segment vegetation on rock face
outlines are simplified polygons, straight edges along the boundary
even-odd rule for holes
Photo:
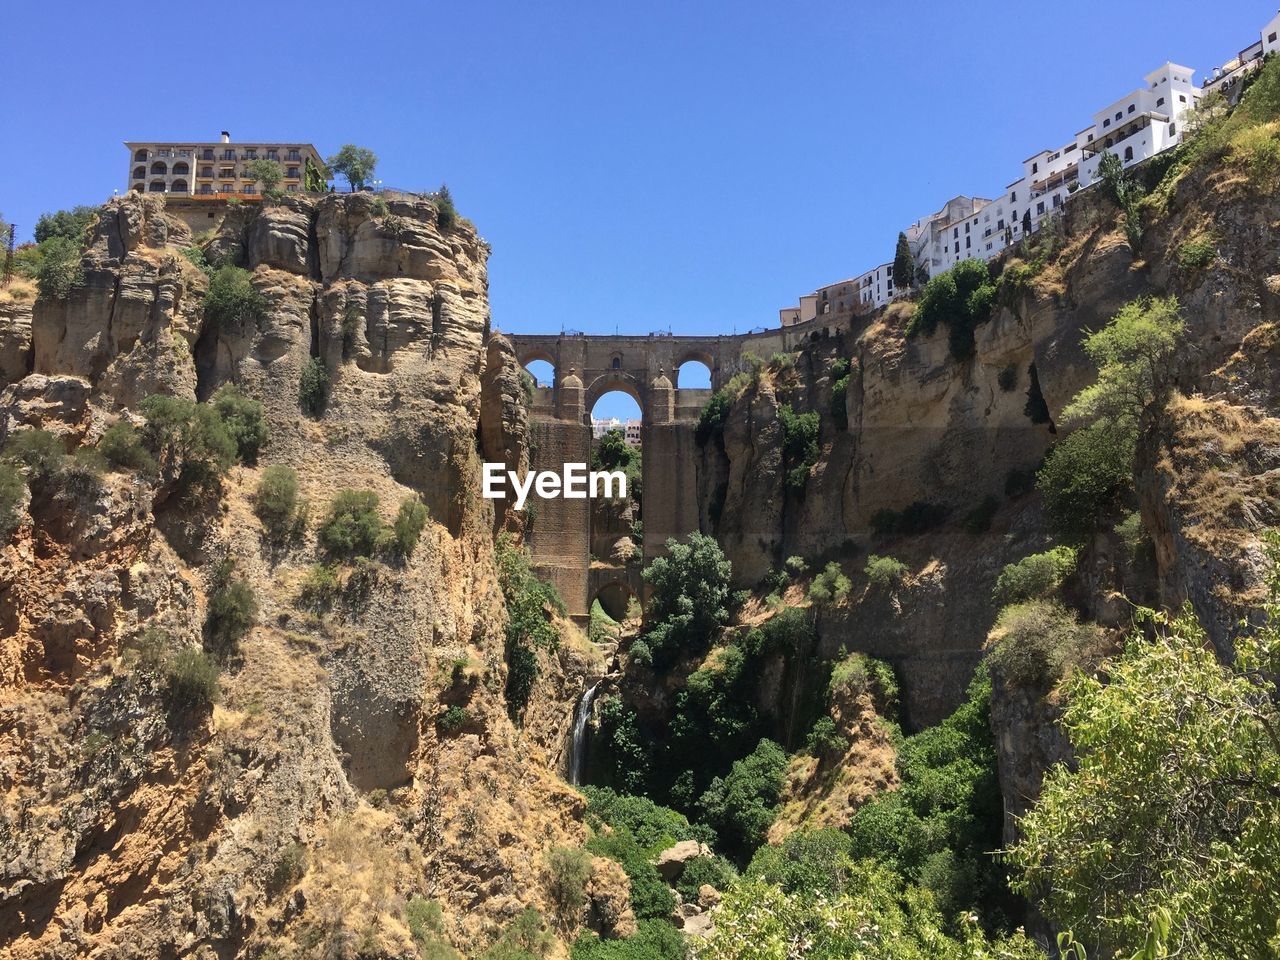
[[[540,672],[537,656],[537,650],[553,651],[559,646],[560,636],[552,618],[556,613],[563,615],[564,605],[554,587],[538,578],[533,571],[526,553],[504,536],[498,541],[497,562],[500,583],[506,604],[508,618],[505,634],[505,652],[508,669],[505,693],[509,715],[517,721],[522,717]]]
[[[405,560],[413,554],[429,519],[429,511],[418,495],[414,494],[402,499],[392,529],[392,539],[396,556]]]
[[[6,540],[18,526],[20,521],[19,507],[26,489],[21,473],[10,464],[0,461],[0,540]]]
[[[222,478],[238,456],[237,442],[214,407],[181,398],[162,395],[153,395],[145,398],[139,406],[147,421],[142,433],[149,451],[154,454],[163,475],[173,478],[177,490],[183,494],[215,494],[220,490]]]
[[[98,450],[110,466],[119,470],[130,470],[145,474],[153,474],[157,466],[155,459],[145,448],[141,432],[129,421],[122,418],[104,432],[97,445]]]
[[[449,187],[443,183],[434,196],[437,213],[437,225],[442,232],[450,232],[456,227],[458,220],[458,214]]]
[[[1155,936],[1160,951],[1191,956],[1270,956],[1275,951],[1277,932],[1275,892],[1280,886],[1280,749],[1277,676],[1280,671],[1280,546],[1270,540],[1271,590],[1264,624],[1251,635],[1237,639],[1234,665],[1219,661],[1194,615],[1147,615],[1154,639],[1136,629],[1121,655],[1102,666],[1102,679],[1081,673],[1068,682],[1063,723],[1074,752],[1074,763],[1049,770],[1039,801],[1021,823],[1023,840],[1009,852],[1010,862],[1022,871],[1016,888],[1036,900],[1050,919],[1082,940],[1128,956]]]
[[[672,661],[680,652],[694,653],[705,649],[713,634],[728,621],[730,602],[730,566],[717,542],[712,537],[693,533],[685,544],[671,539],[666,543],[666,555],[655,559],[642,573],[652,591],[646,614],[647,624],[644,637],[656,664],[662,666]]]
[[[714,778],[699,802],[705,822],[716,831],[720,849],[739,856],[748,855],[762,843],[766,832],[773,821],[782,790],[787,763],[786,755],[778,744],[763,738],[754,751],[741,760],[735,760],[728,775]]]
[[[349,559],[372,556],[383,541],[385,528],[378,511],[379,499],[375,492],[368,490],[347,490],[339,491],[330,503],[329,508],[317,531],[319,544],[331,556],[338,559]]]
[[[254,288],[252,275],[248,270],[232,265],[224,265],[213,272],[203,302],[205,320],[219,330],[243,330],[254,329],[266,316],[268,305],[266,298]]]
[[[84,273],[79,242],[58,236],[49,239],[39,245],[40,257],[36,280],[41,298],[66,299],[73,290],[84,284]]]
[[[303,411],[312,417],[318,417],[323,413],[328,401],[330,385],[330,377],[328,368],[320,357],[312,357],[304,364],[300,374],[299,389],[299,402]]]
[[[210,403],[220,418],[236,447],[237,456],[241,462],[251,465],[256,464],[258,455],[268,438],[269,432],[262,403],[246,396],[236,385],[229,383],[219,388],[210,399]]]
[[[699,447],[704,447],[712,438],[723,444],[724,423],[727,418],[733,402],[732,396],[725,390],[715,392],[700,413],[695,433],[695,441]]]
[[[950,513],[945,506],[925,501],[914,501],[900,511],[883,508],[875,512],[870,519],[870,528],[879,539],[894,536],[913,536],[927,532],[942,524]]]
[[[974,329],[989,319],[997,298],[997,288],[986,263],[975,259],[965,259],[950,269],[931,278],[921,292],[917,309],[908,328],[908,336],[918,332],[931,337],[940,323],[948,326],[950,351],[955,360],[968,360],[975,350]]]
[[[983,669],[970,684],[967,701],[942,723],[905,739],[897,761],[902,785],[896,790],[879,795],[856,812],[848,828],[855,856],[883,863],[911,883],[927,888],[946,917],[953,917],[958,911],[976,909],[992,922],[1009,907],[1004,875],[990,854],[999,847],[1003,806],[997,775],[995,749],[990,724],[991,681]]]
[[[819,454],[818,438],[821,418],[817,412],[795,413],[790,404],[783,403],[778,407],[778,418],[783,434],[783,457],[787,489],[797,492],[804,490],[812,466],[817,462]]]
[[[1086,660],[1090,652],[1098,649],[1102,633],[1095,625],[1078,623],[1075,615],[1059,603],[1042,599],[1033,599],[1005,607],[998,616],[987,661],[994,675],[1014,686],[1026,689],[1046,690]]]
[[[282,540],[292,533],[299,509],[297,472],[292,468],[282,465],[274,465],[266,468],[263,472],[256,491],[254,501],[255,511],[271,539]]]
[[[212,587],[207,606],[205,634],[214,651],[223,658],[231,657],[237,650],[239,642],[255,624],[259,608],[256,593],[248,581],[235,575],[234,567],[230,559],[220,563],[214,572]]]
[[[38,218],[34,231],[35,243],[41,244],[53,239],[64,239],[72,242],[77,249],[83,244],[89,227],[98,220],[102,208],[91,206],[77,206],[69,210],[64,210],[43,214]]]
[[[864,571],[872,586],[882,590],[891,590],[901,585],[909,570],[904,563],[890,556],[881,556],[872,554],[868,556]]]
[[[592,931],[586,931],[575,941],[571,953],[571,960],[686,960],[688,952],[684,936],[674,925],[664,919],[641,920],[637,926],[637,932],[629,938],[614,940],[602,939]]]
[[[1131,482],[1142,416],[1150,409],[1159,410],[1171,394],[1174,382],[1173,357],[1185,329],[1176,298],[1141,298],[1125,305],[1103,329],[1084,338],[1084,350],[1100,369],[1096,382],[1078,393],[1062,414],[1062,421],[1076,428],[1051,449],[1037,481],[1052,521],[1063,535],[1079,539],[1093,529],[1100,515]]]
[[[993,594],[994,602],[1000,607],[1028,600],[1046,598],[1054,595],[1075,571],[1077,562],[1077,551],[1071,547],[1059,546],[1046,551],[1028,556],[1005,566],[997,579]]]
[[[908,241],[904,233],[900,232],[896,243],[895,254],[892,265],[892,279],[896,290],[900,292],[908,290],[914,285],[915,271],[915,264]]]
[[[592,455],[592,469],[598,471],[621,471],[626,477],[628,498],[637,503],[641,502],[642,490],[642,455],[640,449],[627,444],[623,431],[615,429],[607,432],[596,442]]]

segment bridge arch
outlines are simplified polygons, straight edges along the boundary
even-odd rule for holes
[[[613,392],[623,392],[636,402],[640,409],[642,419],[646,418],[647,413],[644,386],[636,381],[635,377],[621,369],[610,369],[594,378],[590,384],[586,386],[585,397],[585,410],[589,416],[598,401],[607,394]]]

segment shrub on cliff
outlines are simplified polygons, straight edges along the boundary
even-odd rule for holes
[[[704,447],[713,437],[722,444],[724,425],[732,405],[732,398],[726,390],[720,390],[715,392],[701,411],[695,433],[695,441],[699,447]]]
[[[236,575],[232,561],[224,559],[215,569],[206,613],[205,634],[209,644],[216,653],[224,658],[232,655],[237,651],[239,642],[248,632],[256,622],[259,608],[256,593],[248,581]]]
[[[371,179],[379,160],[372,150],[352,144],[344,144],[337,153],[327,158],[326,164],[333,176],[341,176],[347,180],[351,191],[364,189],[366,182]]]
[[[586,930],[578,936],[572,947],[570,960],[686,960],[689,954],[685,939],[680,930],[664,918],[643,920],[638,923],[636,933],[625,939],[602,939],[594,931]]]
[[[79,243],[63,237],[53,237],[39,244],[40,258],[36,279],[40,297],[56,299],[66,299],[73,290],[84,284],[84,273]]]
[[[102,208],[93,206],[79,205],[71,209],[42,214],[37,220],[34,230],[34,239],[38,245],[55,238],[65,239],[74,243],[77,248],[85,241],[88,229],[97,220]]]
[[[893,557],[870,554],[863,570],[873,587],[883,590],[892,590],[901,585],[908,572],[907,565]]]
[[[130,470],[145,474],[152,474],[156,468],[155,460],[143,445],[141,432],[128,420],[120,419],[105,431],[96,447],[111,467],[120,470]]]
[[[298,480],[296,470],[284,465],[273,465],[263,470],[254,498],[254,509],[268,534],[273,540],[283,540],[293,531],[295,518],[298,509]]]
[[[786,484],[791,491],[802,491],[806,485],[810,469],[818,459],[819,453],[818,439],[820,424],[818,412],[796,413],[788,403],[778,406],[778,418],[783,434],[783,453],[784,467],[787,471]]]
[[[385,527],[378,512],[379,498],[374,491],[345,489],[339,491],[330,503],[329,508],[317,531],[319,543],[328,554],[337,559],[348,559],[371,556],[383,540]]]
[[[267,300],[254,287],[251,274],[248,270],[228,264],[216,269],[210,279],[209,286],[203,300],[204,320],[215,329],[244,332],[253,330],[266,315],[269,306]]]
[[[330,378],[327,366],[320,357],[312,357],[304,364],[300,374],[299,387],[299,402],[303,412],[316,418],[322,414],[327,404],[330,386]]]
[[[210,401],[236,446],[237,456],[241,462],[251,465],[256,463],[259,452],[268,439],[269,431],[262,403],[245,396],[235,384],[226,383],[215,392]]]
[[[728,775],[714,778],[698,802],[705,822],[715,830],[723,849],[745,859],[763,842],[766,832],[774,819],[784,783],[787,758],[780,746],[768,739],[761,739],[754,751],[746,757],[734,762]]]
[[[524,550],[513,544],[505,534],[499,540],[497,547],[498,576],[507,610],[507,624],[505,634],[505,650],[508,672],[505,690],[508,712],[512,719],[518,721],[522,716],[540,672],[536,650],[553,651],[559,647],[560,635],[552,619],[554,613],[564,614],[565,607],[555,588],[537,577]]]
[[[25,465],[32,480],[44,481],[53,477],[58,471],[65,457],[65,448],[62,440],[49,431],[37,428],[12,432],[3,449],[3,454],[6,459]]]
[[[429,518],[429,510],[416,493],[402,499],[392,529],[392,544],[396,556],[405,560],[412,555],[420,539]]]
[[[141,402],[140,408],[147,421],[142,431],[143,438],[164,472],[174,476],[177,488],[182,493],[217,493],[223,476],[236,459],[237,445],[221,418],[211,406],[172,396],[150,395]]]
[[[811,601],[818,604],[841,604],[849,594],[852,584],[837,562],[831,561],[826,566],[823,571],[816,576],[809,587],[808,596]]]
[[[204,651],[192,648],[184,648],[170,658],[165,668],[165,683],[170,704],[179,711],[192,711],[206,708],[217,701],[219,693],[219,667]]]
[[[649,625],[643,635],[657,665],[662,669],[682,652],[696,652],[706,649],[713,637],[729,619],[731,566],[717,542],[708,535],[694,533],[685,544],[670,538],[666,545],[666,555],[655,559],[642,573],[652,592],[647,612]]]
[[[1074,614],[1058,603],[1041,598],[1008,606],[1001,610],[992,633],[993,642],[988,654],[988,662],[993,673],[1010,685],[1024,689],[1043,690],[1052,687],[1072,669],[1082,663],[1101,641],[1101,631],[1095,625],[1078,623]]]
[[[442,183],[440,188],[434,195],[437,217],[437,226],[443,232],[450,232],[455,228],[458,222],[458,215],[451,192],[447,184]]]
[[[1043,552],[1027,556],[1014,563],[1006,565],[997,579],[993,593],[994,602],[1000,607],[1032,599],[1046,598],[1056,593],[1066,579],[1076,571],[1077,550],[1066,546],[1059,546]]]
[[[576,918],[578,912],[587,899],[585,889],[592,873],[591,855],[585,850],[580,848],[553,847],[546,855],[546,879],[547,893],[561,920],[569,926]]]
[[[977,907],[991,921],[1008,902],[1003,872],[990,853],[1000,847],[1003,818],[1003,803],[997,774],[995,745],[990,723],[991,680],[982,668],[970,684],[966,701],[941,723],[903,740],[897,762],[901,785],[897,790],[880,794],[856,811],[848,827],[854,857],[871,859],[890,866],[911,883],[922,883],[933,892],[939,907],[946,916]]]
[[[1274,572],[1263,624],[1234,640],[1234,663],[1223,663],[1190,610],[1175,617],[1151,614],[1125,643],[1123,653],[1106,663],[1097,677],[1081,672],[1068,682],[1062,724],[1071,743],[1072,764],[1058,764],[1047,772],[1039,800],[1018,825],[1023,839],[1009,853],[1018,891],[1034,900],[1052,924],[1102,948],[1101,956],[1264,957],[1274,955],[1280,875],[1280,750],[1275,673],[1280,657],[1280,609]],[[1274,542],[1268,549],[1273,566],[1277,558]]]
[[[19,507],[26,491],[26,485],[20,472],[8,463],[0,462],[0,539],[6,540],[17,528],[20,522]]]
[[[930,337],[941,323],[948,327],[950,352],[956,360],[965,360],[972,356],[974,349],[974,329],[989,319],[997,298],[997,286],[992,280],[988,265],[976,259],[965,259],[950,269],[931,278],[921,292],[917,309],[908,326],[908,337],[920,333]]]
[[[1174,389],[1174,358],[1186,328],[1176,298],[1143,298],[1127,303],[1103,329],[1085,337],[1084,349],[1099,370],[1096,382],[1078,393],[1063,412],[1062,421],[1077,428],[1052,448],[1037,478],[1052,523],[1062,534],[1079,540],[1095,527],[1098,517],[1131,481],[1141,419],[1145,411],[1161,409]]]

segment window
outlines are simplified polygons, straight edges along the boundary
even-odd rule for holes
[[[1169,123],[1169,136],[1176,136],[1176,123]]]
[[[1185,104],[1187,101],[1185,95],[1179,95],[1179,102]]]
[[[1156,103],[1157,107],[1163,106],[1165,102],[1165,97],[1159,97]]]
[[[235,174],[234,168],[222,168],[220,171],[220,176],[223,178],[233,178]]]
[[[278,161],[279,158],[277,150],[267,150],[267,159],[275,161]]]
[[[141,166],[134,169],[133,174],[133,179],[141,180],[146,178],[146,167]]]
[[[236,157],[234,149],[225,149],[223,153],[223,160],[235,160]]]
[[[243,193],[247,195],[254,195],[256,192],[256,188],[253,184],[248,184],[243,188]]]
[[[1114,118],[1116,121],[1120,121],[1123,116],[1123,112],[1117,111]]]
[[[1124,155],[1124,161],[1128,162],[1133,160],[1133,146],[1129,146],[1125,148]]]
[[[971,249],[971,238],[966,236],[965,241],[965,246],[966,250]]]
[[[953,231],[953,239],[958,239],[959,235],[959,229],[957,226]]]
[[[1033,162],[1032,167],[1032,173],[1037,173],[1038,171],[1038,162]]]
[[[1003,231],[1005,224],[1003,219],[999,219],[997,222],[997,229]]]
[[[1037,215],[1043,215],[1045,211],[1043,200],[1037,204]]]
[[[958,255],[959,251],[959,244],[958,242],[954,244],[954,252],[957,256]]]
[[[966,221],[965,228],[965,232],[967,235],[970,231],[970,224]]]
[[[1017,193],[1016,191],[1012,191],[1010,195],[1010,200],[1012,201],[1016,201],[1017,199]]]
[[[210,161],[214,159],[214,152],[211,148],[207,148],[202,151],[202,159],[205,160],[210,160]]]
[[[288,151],[287,159],[290,161],[300,161],[301,157],[298,150],[294,149]]]
[[[1104,119],[1103,123],[1103,127],[1109,127],[1111,123],[1111,121],[1108,117],[1108,119]]]
[[[212,178],[214,174],[213,173],[213,167],[202,167],[200,169],[199,176],[203,178]]]
[[[287,170],[286,175],[288,178],[297,179],[299,176],[299,167],[289,167]]]
[[[1087,141],[1085,142],[1092,142],[1094,139],[1094,135],[1091,133],[1087,135]]]
[[[1130,104],[1127,110],[1127,114],[1133,114],[1136,109],[1136,104]]]
[[[1277,32],[1273,32],[1268,35],[1268,42],[1272,43],[1276,42],[1277,38]]]
[[[289,184],[285,187],[287,192],[297,192],[298,188],[298,184]]]
[[[1055,193],[1052,197],[1052,206],[1056,208],[1061,206],[1061,196]]]

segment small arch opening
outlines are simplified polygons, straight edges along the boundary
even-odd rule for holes
[[[183,179],[177,179],[172,182],[170,189],[171,192],[187,192],[188,188],[187,181]]]
[[[134,169],[133,174],[133,179],[138,180],[143,180],[146,176],[146,170],[145,166],[139,166]]]
[[[179,161],[174,164],[172,171],[173,175],[181,175],[185,176],[189,174],[190,171],[187,162]]]
[[[551,387],[555,382],[555,367],[551,362],[541,359],[534,359],[523,365],[533,378],[538,386]]]
[[[149,191],[162,193],[165,192],[165,185],[163,181],[156,180],[151,182],[149,186]]]
[[[629,586],[623,581],[618,580],[606,584],[600,588],[595,597],[591,608],[594,616],[598,605],[600,613],[609,619],[604,626],[615,631],[620,624],[627,620],[630,606],[635,597]]]
[[[151,164],[150,171],[152,175],[164,176],[167,172],[167,165],[161,161],[157,161]]]
[[[676,386],[680,389],[711,389],[711,371],[708,365],[700,360],[687,360],[680,365],[678,369]]]

